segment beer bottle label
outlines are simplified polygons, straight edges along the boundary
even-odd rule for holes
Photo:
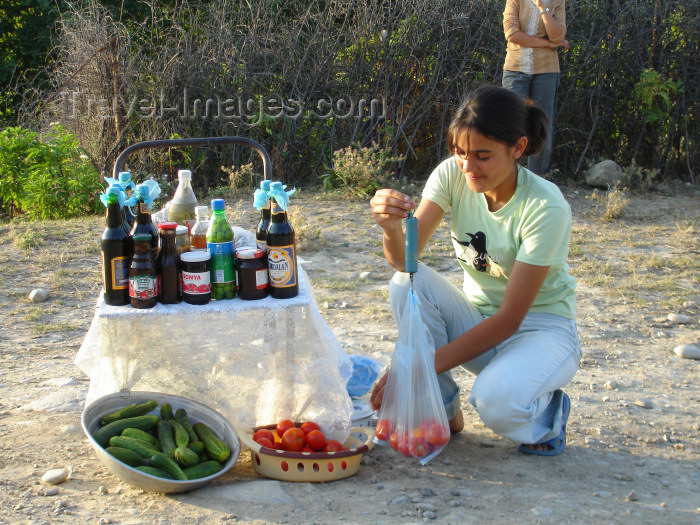
[[[122,256],[122,257],[113,257],[110,262],[112,282],[112,289],[117,290],[122,290],[129,287],[129,275],[130,258]],[[105,282],[105,290],[107,285]]]
[[[286,246],[271,246],[268,250],[268,269],[270,280],[270,285],[274,287],[283,288],[297,285],[297,275],[295,264],[295,249],[294,245],[288,245]]]
[[[129,278],[129,297],[145,300],[157,296],[156,278],[148,275],[138,275]]]
[[[211,292],[210,272],[190,272],[182,271],[182,288],[184,293],[197,295],[202,294],[207,294]]]
[[[234,264],[234,241],[220,243],[207,243],[207,248],[211,255],[211,283],[229,283],[235,281]]]

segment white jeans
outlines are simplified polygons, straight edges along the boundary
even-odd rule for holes
[[[562,423],[562,388],[571,380],[578,368],[581,357],[580,343],[575,321],[551,314],[532,313],[526,316],[516,334],[476,358],[460,365],[476,376],[469,399],[486,426],[499,435],[519,443],[531,444],[546,441],[559,435]],[[467,299],[463,292],[435,271],[420,263],[414,277],[414,289],[421,302],[421,313],[425,325],[432,337],[436,348],[443,346],[483,320],[484,316]],[[399,327],[410,285],[409,274],[397,271],[390,283],[390,301],[395,322]],[[452,419],[460,407],[459,390],[449,371],[437,376],[448,419]]]

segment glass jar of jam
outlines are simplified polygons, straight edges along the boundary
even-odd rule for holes
[[[267,262],[267,254],[265,250],[254,248],[247,248],[236,251],[236,279],[237,293],[241,299],[250,300],[262,299],[268,295],[269,291],[269,286]]]
[[[183,299],[187,304],[200,305],[207,304],[211,299],[210,258],[209,252],[205,251],[190,251],[182,254],[181,258]]]

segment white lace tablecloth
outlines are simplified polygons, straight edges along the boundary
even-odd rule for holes
[[[199,306],[182,303],[175,305],[158,304],[150,309],[106,305],[101,295],[90,327],[74,362],[91,378],[85,406],[105,395],[124,390],[159,392],[187,397],[211,406],[236,425],[247,427],[275,423],[281,419],[317,421],[327,433],[342,439],[349,435],[353,407],[345,386],[352,373],[352,363],[320,314],[307,274],[299,267],[300,287],[298,296],[290,299],[233,300],[215,301]]]

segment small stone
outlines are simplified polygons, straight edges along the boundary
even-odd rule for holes
[[[54,487],[47,489],[44,493],[45,496],[53,496],[59,493],[59,489],[55,487]]]
[[[32,302],[37,303],[45,302],[48,298],[50,294],[50,291],[40,288],[38,288],[31,291],[29,295],[29,298]]]
[[[347,308],[348,304],[348,303],[344,301],[340,304],[340,308],[343,309]]]
[[[330,305],[328,301],[325,301],[323,304],[323,308],[325,309],[329,309],[330,307]]]
[[[663,503],[662,501],[659,505],[660,507],[665,508],[666,506],[667,505],[665,501]]]
[[[436,495],[432,488],[422,488],[421,491],[423,497],[433,497]]]
[[[377,478],[375,474],[373,474],[371,480],[370,479],[371,484],[376,484],[377,482]]]
[[[621,481],[632,481],[633,479],[632,475],[628,473],[616,473],[614,476],[615,479]]]
[[[635,491],[631,491],[626,497],[626,501],[638,501],[639,498]]]
[[[618,385],[617,381],[613,380],[610,380],[606,382],[605,381],[604,388],[612,390],[618,387]]]
[[[395,505],[401,505],[406,504],[411,502],[411,499],[407,496],[403,495],[396,498],[391,502]]]
[[[683,344],[675,347],[673,351],[679,357],[687,359],[700,359],[700,349],[696,345],[690,344]]]
[[[435,512],[437,508],[433,505],[429,503],[418,503],[416,506],[418,509],[424,512],[426,511],[430,511]]]
[[[646,398],[639,398],[634,401],[634,404],[638,406],[646,409],[650,409],[654,407],[654,405],[652,401]]]
[[[423,513],[423,517],[429,519],[435,519],[436,517],[436,513],[432,511],[426,511]]]
[[[370,275],[370,272],[368,271],[362,271],[364,272],[360,272],[358,277],[360,280],[364,280],[369,279]]]
[[[101,518],[99,523],[105,525],[113,523],[111,522],[113,521],[109,518]]]
[[[670,313],[672,314],[668,314],[667,319],[671,322],[675,324],[686,324],[690,322],[690,317],[682,314]]]
[[[59,468],[57,469],[52,469],[48,471],[42,476],[41,481],[45,483],[52,484],[58,484],[63,482],[67,479],[69,474],[68,469],[64,468]]]
[[[101,485],[100,485],[97,490],[100,495],[104,495],[108,494],[108,490],[105,486]]]

